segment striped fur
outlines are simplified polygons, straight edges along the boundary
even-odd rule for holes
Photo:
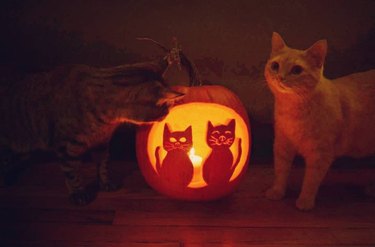
[[[93,200],[93,196],[88,193],[82,186],[81,179],[77,170],[82,155],[93,147],[108,143],[116,127],[123,122],[129,122],[137,124],[160,120],[168,113],[168,105],[170,101],[182,96],[182,94],[172,91],[163,82],[162,75],[168,66],[166,59],[154,62],[125,65],[109,68],[96,68],[83,65],[72,65],[59,67],[51,71],[34,74],[26,76],[20,80],[9,82],[1,87],[0,112],[2,119],[0,123],[0,149],[9,150],[18,154],[40,149],[54,151],[61,160],[61,168],[65,176],[71,199],[77,204],[86,204]],[[98,177],[104,189],[109,190],[115,189],[108,176],[108,151],[98,166]],[[7,170],[5,163],[1,165],[3,170]]]

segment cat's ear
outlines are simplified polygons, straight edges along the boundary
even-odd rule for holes
[[[188,136],[191,136],[192,134],[192,126],[190,126],[183,132],[187,133]]]
[[[167,103],[169,105],[173,105],[174,102],[179,100],[183,98],[185,95],[185,93],[176,91],[168,88],[163,88],[161,98],[157,101],[157,105],[162,105],[165,103]]]
[[[228,126],[229,128],[234,130],[235,128],[235,119],[233,119],[229,122]]]
[[[325,59],[327,52],[327,41],[325,40],[320,40],[315,43],[309,48],[305,51],[306,55],[311,59],[316,67],[321,68],[324,64]]]
[[[211,121],[208,121],[208,129],[209,131],[214,128],[213,123],[212,125]]]
[[[276,33],[278,32],[273,32],[272,37],[272,53],[274,53],[278,52],[286,47],[286,45],[280,34]]]
[[[170,131],[169,127],[167,123],[165,123],[164,128],[164,136],[169,136],[170,135]]]

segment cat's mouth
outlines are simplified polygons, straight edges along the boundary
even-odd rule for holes
[[[291,90],[291,88],[290,87],[285,85],[282,81],[278,80],[276,80],[276,84],[278,88],[279,88],[281,92],[290,92]]]
[[[210,144],[216,146],[214,145],[219,146],[225,145],[226,146],[227,146],[232,144],[233,142],[233,138],[221,139],[219,139],[212,137],[209,140]]]
[[[188,149],[189,145],[185,144],[174,145],[170,144],[166,144],[165,147],[166,151],[179,150],[187,151],[189,148]]]

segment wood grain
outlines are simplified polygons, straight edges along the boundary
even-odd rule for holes
[[[118,162],[115,168],[121,171],[124,188],[119,191],[111,193],[98,192],[96,201],[86,207],[75,207],[69,203],[61,174],[57,164],[39,164],[28,170],[20,179],[19,183],[12,187],[0,189],[0,246],[42,246],[138,247],[142,246],[165,247],[192,247],[205,246],[209,247],[256,246],[262,247],[277,246],[375,246],[375,200],[365,196],[362,190],[365,185],[375,179],[375,169],[370,166],[354,166],[336,167],[329,172],[320,190],[316,208],[310,212],[301,212],[295,209],[294,204],[301,184],[304,166],[298,165],[293,169],[286,198],[282,201],[272,202],[263,197],[264,190],[271,184],[273,171],[271,164],[255,164],[251,165],[242,184],[234,194],[220,200],[208,202],[187,202],[170,199],[158,194],[147,185],[138,170],[126,170],[127,164]],[[95,165],[89,164],[82,169],[88,183],[95,177]]]

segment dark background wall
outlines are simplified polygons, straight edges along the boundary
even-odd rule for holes
[[[196,0],[186,1],[176,0],[152,1],[140,0],[128,1],[120,0],[32,1],[1,1],[0,8],[0,26],[2,35],[0,41],[0,62],[2,71],[14,66],[23,71],[32,71],[56,65],[70,63],[83,63],[96,66],[107,66],[147,60],[162,55],[160,51],[152,45],[136,40],[136,37],[150,37],[166,45],[170,45],[172,36],[178,37],[183,49],[196,64],[204,81],[225,85],[238,94],[248,110],[256,129],[255,138],[262,143],[269,143],[271,138],[267,133],[271,128],[263,127],[272,122],[272,97],[265,84],[263,76],[263,67],[270,50],[270,39],[273,31],[279,32],[290,46],[302,49],[307,48],[319,39],[326,38],[329,44],[329,50],[326,67],[326,75],[331,78],[359,71],[375,68],[375,0],[317,0],[313,1],[301,0],[242,0],[232,1],[210,0],[200,1]],[[183,73],[172,71],[168,79],[173,83],[185,83],[186,79]]]

